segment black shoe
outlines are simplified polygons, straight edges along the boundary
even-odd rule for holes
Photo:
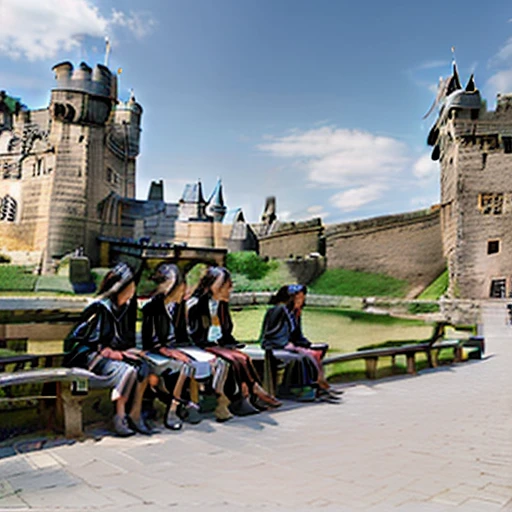
[[[182,404],[178,407],[177,414],[183,421],[192,424],[197,424],[201,422],[202,418],[199,411],[199,406],[193,403],[194,402],[190,402],[186,405]]]
[[[270,407],[258,397],[251,396],[250,402],[252,406],[253,406],[257,409],[262,412],[268,410]]]
[[[177,431],[182,429],[183,424],[181,419],[175,411],[171,410],[170,403],[166,411],[164,419],[164,423],[165,427],[171,430]]]
[[[344,391],[340,389],[336,389],[332,387],[330,387],[329,386],[328,391],[332,394],[340,396],[344,394]]]
[[[143,420],[140,417],[137,421],[133,420],[128,414],[127,419],[128,423],[131,429],[141,434],[149,436],[153,433],[151,429],[147,427]]]
[[[229,405],[230,412],[238,416],[245,416],[259,413],[260,411],[255,407],[251,404],[247,398],[243,398],[234,402]]]
[[[327,389],[318,389],[317,392],[317,398],[321,399],[325,401],[339,402],[341,398],[339,395],[332,393],[330,389],[326,390]]]
[[[128,422],[127,417],[123,417],[116,415],[113,420],[114,424],[114,429],[117,435],[121,437],[127,437],[135,435],[135,430],[131,429]]]

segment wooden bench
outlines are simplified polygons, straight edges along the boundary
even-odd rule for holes
[[[341,354],[330,357],[323,361],[324,366],[335,363],[344,362],[363,359],[365,361],[367,378],[372,379],[376,379],[378,359],[382,357],[391,357],[393,368],[396,363],[396,356],[404,355],[406,358],[406,365],[407,373],[412,374],[416,374],[416,354],[421,353],[425,353],[427,357],[428,365],[431,369],[437,367],[439,363],[439,354],[441,350],[448,349],[453,350],[453,361],[457,363],[462,361],[463,357],[463,347],[469,347],[474,348],[477,352],[477,358],[481,358],[485,348],[484,338],[481,336],[472,336],[468,339],[462,339],[446,340],[442,339],[445,333],[445,329],[448,324],[444,322],[439,322],[435,324],[433,333],[430,339],[423,342],[415,343],[407,343],[400,345],[379,348],[361,349],[355,352]]]
[[[480,359],[485,349],[484,336],[472,336],[468,339],[444,340],[445,330],[449,324],[445,322],[435,322],[431,337],[423,342],[404,342],[395,346],[364,349],[349,353],[334,355],[323,360],[323,365],[326,366],[334,363],[351,361],[364,359],[367,379],[376,379],[378,359],[382,357],[391,357],[392,365],[395,366],[397,356],[405,356],[408,374],[416,374],[416,353],[426,353],[429,367],[434,368],[439,365],[439,354],[441,350],[452,349],[454,362],[461,362],[463,357],[463,347],[475,348]],[[241,349],[257,363],[263,362],[263,377],[265,389],[269,392],[273,392],[275,388],[275,376],[272,371],[274,365],[272,359],[282,360],[287,351],[281,350],[265,350],[259,347],[250,347]]]
[[[32,355],[28,354],[0,358],[0,388],[7,389],[7,396],[0,398],[0,404],[5,403],[9,404],[21,400],[50,400],[53,405],[50,410],[50,414],[57,423],[62,422],[66,437],[81,437],[83,433],[82,402],[88,394],[89,389],[101,389],[107,387],[104,378],[81,368],[74,368],[52,367],[52,363],[62,360],[63,354],[39,355]],[[14,397],[9,391],[11,387],[27,384],[40,384],[47,385],[51,383],[55,385],[53,393],[34,396],[24,394]]]

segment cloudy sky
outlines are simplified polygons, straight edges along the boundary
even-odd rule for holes
[[[438,201],[438,168],[430,159],[425,139],[434,117],[421,121],[433,100],[439,77],[450,74],[451,49],[454,45],[462,81],[475,71],[477,84],[493,108],[497,91],[512,91],[512,5],[509,0],[492,0],[484,4],[473,0],[402,1],[294,0],[63,0],[0,0],[0,87],[32,108],[46,107],[53,80],[52,65],[63,60],[93,64],[104,60],[104,37],[112,39],[111,69],[122,67],[120,94],[126,100],[132,87],[144,109],[142,147],[138,165],[138,197],[145,197],[150,180],[165,178],[167,201],[177,200],[186,182],[201,178],[208,194],[219,175],[223,179],[228,207],[242,207],[250,220],[258,220],[266,195],[276,195],[280,218],[300,220],[320,215],[330,223],[422,208]]]

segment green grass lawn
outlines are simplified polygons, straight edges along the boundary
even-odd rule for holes
[[[448,270],[446,270],[431,283],[417,298],[423,300],[438,300],[446,291],[448,287],[449,283],[449,279]]]
[[[324,342],[330,345],[330,354],[352,352],[365,345],[383,343],[390,340],[422,340],[428,338],[432,333],[432,325],[419,320],[401,319],[383,315],[373,315],[358,311],[324,308],[306,309],[303,314],[303,329],[307,338],[314,342]],[[260,331],[266,307],[249,307],[242,310],[233,312],[234,330],[235,338],[246,343],[256,343],[260,335]],[[365,378],[365,362],[361,360],[334,364],[327,367],[327,374],[332,381],[350,381]],[[379,362],[378,377],[383,377],[392,374],[391,358],[381,358]],[[406,373],[405,357],[398,356],[394,373]],[[423,355],[419,354],[417,358],[419,368],[426,366],[427,362]],[[444,359],[441,354],[440,360]]]
[[[35,286],[38,276],[32,274],[31,269],[27,267],[5,264],[0,264],[0,292],[7,291],[29,292],[34,291]]]
[[[382,274],[376,274],[349,270],[338,268],[333,269],[328,269],[315,281],[309,287],[311,293],[329,295],[355,296],[364,297],[372,296],[405,297],[410,285],[405,281],[401,280]]]
[[[429,337],[432,331],[431,325],[419,320],[400,319],[384,315],[372,315],[364,312],[326,308],[305,309],[303,315],[303,329],[306,336],[313,342],[324,342],[329,344],[332,352],[351,352],[364,345],[392,340],[424,339]],[[259,339],[261,327],[264,315],[267,308],[254,306],[245,308],[241,311],[233,311],[234,333],[235,338],[246,343],[256,343]]]

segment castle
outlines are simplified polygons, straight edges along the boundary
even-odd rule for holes
[[[0,91],[0,252],[15,262],[35,265],[43,272],[51,272],[65,255],[78,249],[90,257],[94,265],[99,262],[98,240],[103,239],[145,239],[157,244],[170,242],[200,247],[223,248],[230,244],[231,227],[222,225],[227,209],[224,203],[222,186],[220,179],[209,199],[205,200],[200,182],[187,185],[178,203],[164,202],[163,181],[151,183],[147,201],[135,199],[136,160],[139,153],[142,108],[132,95],[126,103],[117,98],[117,77],[106,66],[98,65],[93,69],[83,62],[75,69],[70,62],[54,65],[55,81],[48,109],[28,110],[16,99]],[[247,236],[242,240],[233,239],[236,248]]]
[[[443,84],[441,109],[428,137],[428,144],[433,145],[432,158],[441,165],[441,202],[427,210],[326,226],[318,219],[296,223],[282,223],[277,220],[275,199],[269,197],[260,224],[250,225],[238,209],[231,223],[227,221],[221,180],[206,201],[201,182],[187,185],[178,203],[165,203],[162,181],[152,183],[146,200],[135,200],[136,159],[138,155],[142,109],[133,96],[126,102],[118,101],[116,78],[105,66],[97,65],[93,70],[83,63],[76,69],[66,61],[54,67],[56,81],[48,109],[28,110],[17,100],[0,91],[0,252],[20,261],[40,265],[41,271],[52,271],[63,256],[79,247],[97,264],[99,242],[107,240],[150,241],[156,243],[235,250],[258,250],[262,256],[278,258],[303,258],[312,253],[326,255],[329,266],[383,273],[407,280],[420,291],[448,266],[451,296],[466,298],[506,297],[512,295],[512,259],[509,252],[512,242],[512,94],[498,95],[496,111],[488,111],[472,76],[463,90],[455,64],[451,76]]]
[[[455,63],[453,73],[447,83],[446,96],[438,117],[429,134],[428,143],[433,146],[432,159],[441,161],[441,224],[444,254],[448,262],[451,295],[465,297],[510,297],[512,290],[512,235],[512,94],[498,94],[496,110],[488,112],[471,75],[465,89],[461,85]]]
[[[94,254],[97,236],[101,233],[101,220],[98,215],[97,205],[112,192],[132,199],[135,195],[136,158],[139,152],[140,124],[142,109],[133,96],[125,104],[117,100],[117,78],[105,66],[99,65],[92,69],[84,63],[74,69],[71,63],[65,62],[54,66],[55,80],[48,109],[29,110],[3,92],[0,96],[0,168],[2,173],[0,181],[0,250],[16,258],[20,253],[25,261],[40,265],[43,270],[51,270],[61,257],[78,247],[83,247],[86,254]]]
[[[259,240],[261,254],[273,257],[301,256],[314,251],[325,253],[329,267],[341,267],[354,270],[385,273],[408,281],[420,291],[448,266],[449,278],[448,296],[480,299],[512,296],[512,196],[512,94],[498,94],[496,111],[488,111],[471,75],[465,89],[461,85],[457,69],[454,62],[452,75],[442,84],[440,112],[428,136],[428,144],[433,146],[432,159],[441,163],[441,203],[427,210],[326,226],[318,219],[309,222],[280,224]]]

